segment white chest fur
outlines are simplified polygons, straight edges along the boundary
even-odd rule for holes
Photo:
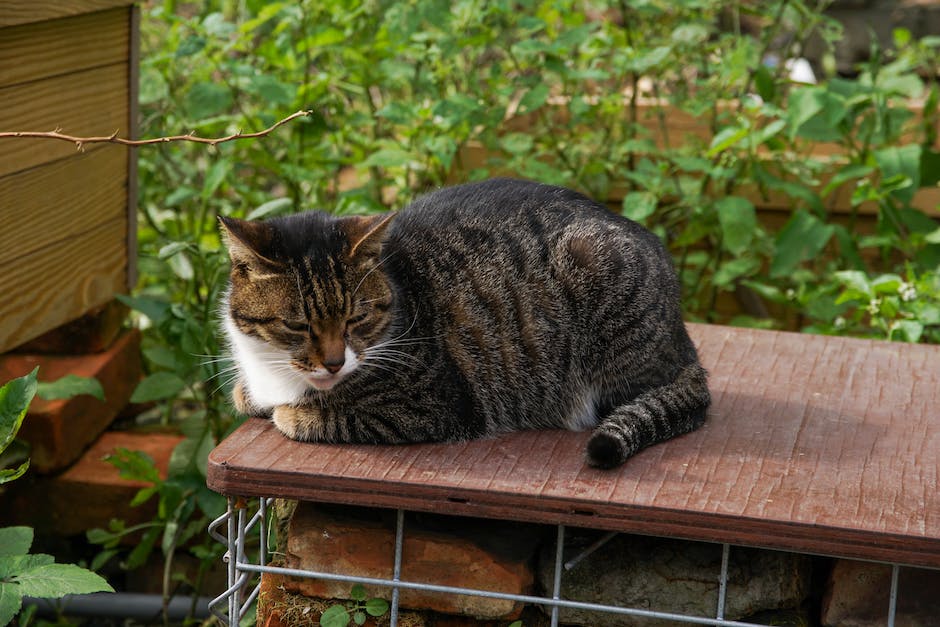
[[[279,405],[297,405],[303,398],[308,386],[303,375],[290,366],[291,357],[288,353],[271,346],[263,341],[245,334],[240,331],[227,313],[224,317],[224,324],[233,358],[252,404],[263,411]]]

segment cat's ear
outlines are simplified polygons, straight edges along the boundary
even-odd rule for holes
[[[353,216],[342,219],[343,227],[350,245],[349,252],[350,259],[357,256],[375,257],[380,253],[386,232],[397,214],[393,212],[371,216]]]
[[[266,256],[273,238],[273,233],[270,226],[262,222],[241,220],[235,218],[220,216],[219,219],[221,232],[233,265],[245,265],[251,267],[261,266],[268,268],[275,268],[282,265]]]

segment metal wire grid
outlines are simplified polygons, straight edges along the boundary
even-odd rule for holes
[[[565,525],[557,525],[556,548],[552,597],[514,594],[400,580],[404,537],[404,510],[397,510],[392,580],[278,567],[267,565],[267,511],[274,498],[260,498],[258,510],[247,520],[246,507],[236,507],[236,499],[229,496],[227,511],[209,525],[208,531],[211,537],[228,547],[223,559],[227,563],[228,589],[209,603],[210,611],[226,625],[238,625],[260,592],[260,582],[245,596],[245,589],[253,575],[267,572],[281,575],[365,584],[391,588],[390,627],[398,627],[400,589],[409,589],[461,595],[476,596],[551,606],[551,627],[558,627],[560,608],[569,608],[668,620],[701,625],[733,627],[766,627],[762,624],[729,620],[724,617],[727,593],[730,544],[722,544],[722,555],[719,579],[717,610],[715,618],[568,600],[560,598],[562,575],[615,536],[617,532],[610,532],[566,562],[563,557]],[[895,626],[900,564],[890,562],[892,569],[886,627]],[[250,563],[245,547],[247,534],[259,525],[260,541],[257,563]],[[227,522],[227,537],[217,531]],[[227,612],[220,609],[227,604]]]

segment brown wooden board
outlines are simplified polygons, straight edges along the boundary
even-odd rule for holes
[[[122,215],[110,221],[90,228],[73,237],[4,264],[3,297],[0,301],[0,352],[10,349],[109,301],[125,289],[128,263],[126,245],[127,216]]]
[[[589,434],[560,431],[527,432],[465,443],[404,446],[362,446],[297,443],[282,437],[267,420],[251,419],[214,450],[209,458],[208,485],[222,494],[237,496],[270,496],[569,525],[940,567],[940,347],[697,325],[689,325],[710,375],[714,401],[707,424],[696,432],[645,450],[614,471],[598,471],[583,464],[583,449]]]
[[[3,0],[0,4],[0,27],[32,23],[86,13],[133,4],[133,0]]]
[[[0,131],[51,131],[57,128],[67,134],[77,136],[106,136],[116,131],[124,135],[128,134],[128,64],[125,62],[0,89]],[[0,138],[0,177],[75,155],[79,151],[73,142],[41,138]],[[88,151],[105,148],[120,151],[125,160],[119,171],[122,177],[126,176],[126,147],[106,144],[89,144],[83,148]],[[118,170],[110,172],[113,177]]]
[[[30,82],[54,76],[60,76],[91,68],[118,63],[126,63],[128,58],[130,22],[129,7],[86,14],[59,20],[47,21],[3,29],[0,39],[0,87]]]

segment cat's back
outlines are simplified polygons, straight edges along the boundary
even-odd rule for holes
[[[523,180],[502,178],[444,188],[419,197],[396,217],[389,234],[389,249],[397,256],[407,258],[412,267],[441,270],[450,278],[456,273],[515,272],[516,276],[531,276],[554,271],[584,270],[613,279],[637,256],[656,260],[655,265],[669,265],[668,258],[658,238],[637,223],[618,215],[578,192],[565,188]]]

